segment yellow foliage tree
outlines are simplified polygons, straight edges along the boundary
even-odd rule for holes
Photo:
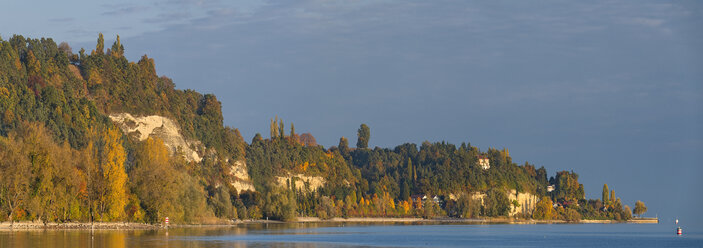
[[[548,197],[544,196],[537,204],[533,214],[533,218],[535,219],[544,220],[550,220],[553,218],[554,214],[554,210],[552,206],[553,204],[552,200]]]
[[[88,86],[91,87],[96,86],[94,85],[99,85],[103,83],[103,81],[102,77],[97,69],[93,68],[89,70],[88,75]]]
[[[126,158],[125,151],[122,142],[122,134],[120,130],[114,127],[105,129],[102,135],[102,143],[103,147],[100,159],[100,168],[102,176],[106,183],[106,189],[104,201],[106,208],[106,213],[109,220],[118,220],[123,218],[125,207],[128,201],[128,196],[126,191],[127,177],[124,166]]]
[[[404,214],[408,214],[410,213],[411,205],[409,202],[409,201],[406,200],[402,202],[402,209]]]

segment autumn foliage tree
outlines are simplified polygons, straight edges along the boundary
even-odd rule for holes
[[[533,217],[534,219],[543,220],[550,220],[553,218],[554,214],[553,204],[552,200],[548,197],[544,196],[537,204],[535,209],[533,213]]]
[[[638,200],[635,205],[634,212],[634,214],[638,215],[640,217],[645,213],[647,212],[647,208],[644,203],[644,202]]]
[[[2,209],[7,213],[7,217],[11,224],[14,222],[16,213],[21,205],[25,204],[29,196],[29,179],[31,175],[31,165],[27,157],[23,155],[20,149],[18,139],[14,134],[7,138],[0,136],[0,179],[0,196],[3,202]]]
[[[124,216],[124,209],[128,202],[127,187],[127,175],[124,167],[126,158],[124,147],[122,145],[122,132],[114,127],[104,129],[101,136],[100,145],[98,152],[100,177],[99,179],[100,183],[103,187],[100,195],[97,209],[100,211],[102,220],[121,220]]]
[[[147,220],[154,222],[160,221],[162,217],[169,214],[173,217],[175,206],[178,202],[176,191],[178,185],[177,178],[174,174],[174,169],[169,158],[168,149],[160,139],[149,138],[139,145],[136,151],[134,165],[129,174],[131,187],[135,193],[139,198],[147,213]]]

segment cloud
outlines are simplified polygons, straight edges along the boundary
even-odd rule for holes
[[[130,6],[112,5],[106,5],[105,8],[110,9],[101,13],[104,15],[109,16],[122,16],[134,14],[138,12],[144,12],[148,11],[149,8],[145,6],[134,5]]]
[[[153,17],[144,18],[143,21],[147,23],[154,23],[158,24],[171,23],[176,23],[187,20],[187,19],[191,17],[191,14],[181,11],[176,11],[174,12],[166,12],[160,13],[157,15]]]

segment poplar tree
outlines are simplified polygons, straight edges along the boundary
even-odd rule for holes
[[[284,138],[285,134],[284,136],[285,131],[284,127],[285,127],[282,119],[279,119],[279,128],[278,130],[279,138]]]
[[[338,147],[341,153],[343,154],[347,152],[349,148],[348,143],[348,142],[347,138],[343,137],[341,137],[339,141]]]
[[[111,50],[111,55],[115,57],[122,57],[124,54],[124,48],[121,44],[119,35],[117,35],[116,40],[113,44]]]
[[[272,140],[277,137],[278,137],[278,118],[276,115],[275,120],[273,119],[270,120],[270,137]]]
[[[105,193],[102,200],[103,208],[109,220],[118,220],[122,218],[124,214],[124,209],[128,201],[127,192],[127,175],[124,166],[126,159],[126,154],[122,142],[122,134],[120,130],[116,128],[108,128],[103,132],[102,139],[102,146],[100,160],[100,169],[102,173],[102,178],[105,183]]]
[[[411,158],[408,158],[407,162],[406,167],[407,180],[413,180],[413,166]]]
[[[604,205],[607,205],[609,201],[609,189],[607,184],[604,184],[602,191],[602,201]]]
[[[370,128],[365,124],[361,124],[360,128],[359,128],[357,133],[358,137],[357,144],[357,148],[368,148],[368,144],[370,137]]]
[[[102,33],[99,33],[99,36],[97,42],[95,53],[99,55],[103,55],[104,53],[104,38]]]

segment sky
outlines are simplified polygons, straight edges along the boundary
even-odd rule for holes
[[[136,61],[145,53],[156,60],[157,73],[172,78],[179,89],[193,89],[203,93],[214,93],[222,103],[225,124],[239,129],[248,142],[258,132],[268,137],[269,120],[277,115],[287,124],[294,123],[298,133],[311,132],[324,147],[336,145],[341,136],[348,137],[354,146],[359,125],[366,122],[371,128],[370,146],[392,147],[408,142],[445,141],[457,144],[468,142],[484,151],[489,147],[508,148],[515,163],[529,162],[547,168],[551,175],[563,169],[577,172],[589,198],[599,198],[604,182],[631,208],[638,199],[648,205],[648,216],[659,216],[663,223],[673,225],[673,218],[679,218],[682,224],[703,231],[702,165],[703,157],[703,26],[703,4],[695,1],[438,1],[381,0],[375,1],[295,0],[246,1],[190,0],[99,1],[91,0],[43,1],[11,0],[0,9],[0,36],[6,39],[17,33],[29,37],[51,37],[57,42],[67,41],[75,49],[94,49],[98,32],[105,34],[108,48],[119,33],[128,58]]]

